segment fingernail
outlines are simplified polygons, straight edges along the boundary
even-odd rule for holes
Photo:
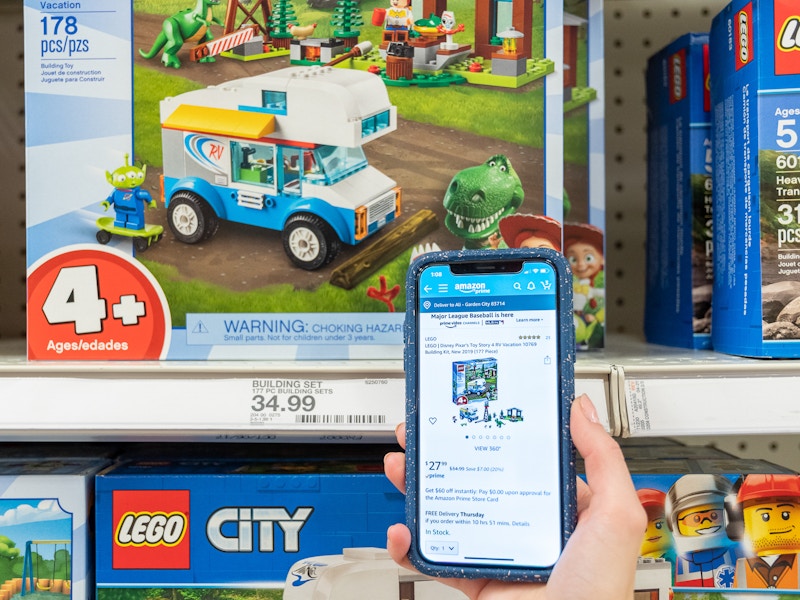
[[[405,423],[399,423],[395,428],[395,435],[397,436],[403,429],[405,425],[403,424]]]
[[[599,423],[599,418],[595,407],[593,403],[586,394],[583,394],[578,397],[578,401],[581,409],[584,415],[590,422],[595,423]]]

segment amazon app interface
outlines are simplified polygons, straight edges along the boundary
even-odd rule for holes
[[[558,336],[556,274],[548,263],[526,262],[518,273],[454,275],[446,265],[431,265],[421,273],[419,284],[418,331],[418,458],[420,469],[418,484],[418,551],[430,562],[518,567],[548,567],[555,563],[561,547],[561,522]]]

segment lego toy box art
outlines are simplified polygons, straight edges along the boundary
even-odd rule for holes
[[[400,358],[402,351],[403,282],[411,258],[427,250],[495,247],[540,243],[561,246],[563,220],[590,222],[582,192],[565,192],[563,151],[562,2],[462,0],[444,8],[433,2],[338,1],[327,3],[255,0],[250,3],[216,0],[89,0],[78,3],[44,3],[25,0],[28,275],[28,356],[32,359],[325,359]],[[585,71],[586,53],[578,53],[576,66]],[[522,214],[535,222],[508,219]]]
[[[397,598],[398,568],[379,548],[385,547],[387,526],[403,521],[404,497],[383,475],[381,464],[328,463],[291,461],[264,463],[244,461],[184,460],[180,461],[151,460],[124,462],[96,478],[97,579],[98,599],[127,598],[130,588],[171,590],[170,595],[180,599],[183,589],[250,589],[273,590],[262,598],[311,598],[317,580],[330,584],[333,574],[348,570],[343,563],[362,565],[361,571],[374,571],[376,580],[389,577]],[[363,583],[356,568],[350,575]],[[327,565],[331,573],[323,577]]]
[[[577,350],[601,348],[605,345],[606,300],[605,287],[605,131],[604,46],[603,0],[564,1],[563,103],[564,107],[564,214],[563,250],[573,270],[574,315]]]
[[[638,593],[653,589],[666,590],[671,586],[677,600],[705,598],[704,593],[710,593],[709,598],[730,597],[758,591],[794,595],[800,594],[800,580],[797,561],[800,547],[793,533],[800,524],[800,475],[761,461],[742,460],[737,466],[735,459],[722,461],[694,461],[694,467],[705,465],[705,469],[685,474],[646,474],[647,467],[639,470],[637,461],[629,461],[637,494],[647,514],[648,524],[642,540],[636,587]],[[641,597],[668,599],[670,594]],[[719,470],[722,466],[740,468],[736,471]],[[681,472],[680,459],[676,471]]]
[[[777,358],[800,357],[800,330],[796,316],[800,300],[800,180],[797,174],[800,145],[800,128],[797,117],[800,94],[800,6],[791,0],[733,1],[713,19],[710,35],[713,164],[714,268],[712,343],[715,350],[740,355]]]
[[[94,494],[94,476],[108,461],[92,459],[46,459],[21,457],[13,459],[0,459],[0,543],[3,559],[0,563],[0,596],[7,598],[24,596],[61,598],[88,599],[93,594],[94,571],[91,512]]]
[[[709,348],[711,344],[711,297],[713,281],[712,230],[712,163],[710,97],[708,85],[709,66],[708,34],[686,34],[649,58],[647,74],[648,138],[648,210],[645,333],[649,342],[689,348]]]

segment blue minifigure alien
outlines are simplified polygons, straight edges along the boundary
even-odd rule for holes
[[[102,205],[106,211],[112,205],[115,211],[114,226],[134,230],[140,230],[145,228],[144,211],[146,205],[153,208],[157,205],[149,192],[141,188],[146,176],[146,165],[142,168],[129,164],[129,155],[125,153],[125,165],[111,172],[106,172],[107,181],[115,188]]]

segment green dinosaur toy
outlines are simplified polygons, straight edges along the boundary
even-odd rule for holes
[[[514,212],[523,203],[524,193],[520,179],[505,155],[494,155],[481,165],[470,167],[456,173],[449,185],[443,201],[446,210],[445,225],[453,234],[464,240],[464,249],[477,249],[487,246],[490,236],[498,232],[498,223],[501,218]]]
[[[196,6],[191,9],[184,9],[164,20],[161,31],[158,35],[151,49],[147,52],[139,50],[140,55],[146,59],[150,59],[163,49],[161,61],[164,66],[176,68],[180,67],[181,63],[176,54],[186,42],[204,43],[214,39],[210,28],[211,24],[224,25],[213,15],[212,7],[220,4],[221,0],[197,0]],[[214,62],[215,58],[211,56],[200,58],[200,62]]]

